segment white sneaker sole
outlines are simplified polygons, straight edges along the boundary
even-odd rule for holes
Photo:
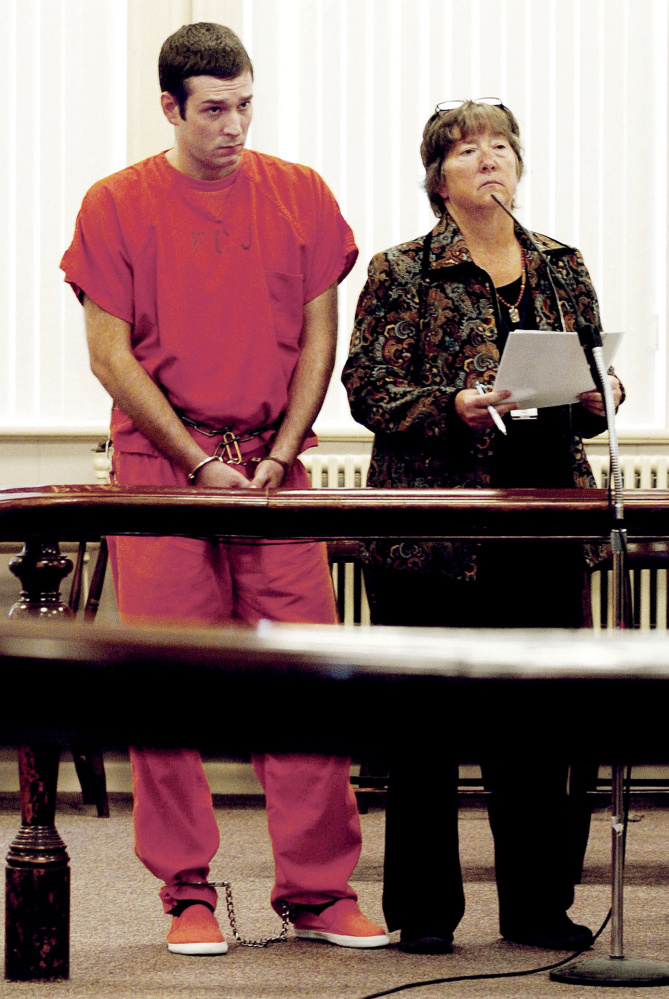
[[[344,947],[356,948],[360,949],[367,948],[377,948],[386,946],[390,944],[390,939],[386,934],[364,937],[354,936],[350,936],[306,929],[299,929],[295,928],[295,934],[298,938],[325,942]]]
[[[204,956],[221,955],[226,953],[228,949],[228,943],[223,941],[221,942],[207,942],[176,944],[168,943],[167,947],[169,952],[182,955],[199,956]]]

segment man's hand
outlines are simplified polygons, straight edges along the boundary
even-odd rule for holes
[[[500,392],[490,392],[482,396],[473,388],[459,391],[455,398],[455,410],[459,417],[471,430],[478,431],[487,430],[494,425],[493,420],[488,411],[488,406],[493,406],[501,416],[517,408],[517,404],[510,400],[511,393],[508,389]]]
[[[250,484],[251,488],[258,489],[273,488],[277,488],[281,486],[285,478],[285,471],[282,466],[275,461],[267,460],[263,460],[258,465],[254,476]]]
[[[257,489],[276,488],[281,486],[285,477],[285,471],[276,461],[265,460],[259,462],[251,481],[233,465],[223,462],[216,461],[207,463],[197,475],[194,486],[201,488],[236,489],[249,488]]]
[[[212,461],[202,467],[195,478],[194,487],[199,488],[237,489],[248,488],[250,484],[245,475],[239,471],[232,465],[219,461]]]

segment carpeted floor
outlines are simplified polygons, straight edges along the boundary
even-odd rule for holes
[[[56,822],[70,854],[72,873],[72,937],[70,981],[59,983],[0,983],[0,996],[15,999],[175,999],[187,996],[197,999],[355,999],[387,990],[415,999],[475,999],[492,996],[502,999],[583,999],[620,994],[620,989],[575,986],[551,982],[546,971],[527,977],[464,981],[399,990],[409,982],[430,982],[443,977],[502,973],[544,966],[563,956],[505,943],[498,937],[491,836],[484,808],[465,807],[461,819],[462,856],[468,908],[457,934],[455,954],[448,956],[407,956],[394,949],[364,952],[295,940],[257,950],[232,945],[227,955],[214,958],[189,958],[169,955],[163,942],[169,920],[161,913],[154,880],[134,858],[129,802],[113,800],[111,819],[98,819],[90,808],[63,801]],[[625,954],[631,958],[669,962],[669,810],[646,803],[634,802],[629,832],[625,903]],[[273,872],[263,807],[249,798],[217,808],[223,844],[212,874],[232,881],[240,930],[247,937],[274,935],[281,928],[268,903]],[[605,808],[595,812],[584,880],[571,913],[575,919],[599,927],[610,905],[610,822]],[[366,914],[381,921],[381,884],[384,814],[380,808],[362,816],[365,847],[353,881]],[[0,816],[0,843],[4,854],[18,827],[18,813],[6,808]],[[608,927],[591,954],[607,956],[610,936]],[[647,995],[646,988],[627,988],[623,996]],[[411,862],[407,858],[407,876],[411,877]],[[225,921],[223,906],[219,910],[222,926]]]

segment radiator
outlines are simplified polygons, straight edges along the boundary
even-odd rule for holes
[[[306,454],[301,456],[314,488],[360,488],[365,486],[370,457],[364,454],[337,454],[329,455],[316,453],[312,455]],[[345,625],[369,624],[369,608],[365,592],[363,575],[359,563],[344,559],[335,559],[330,561],[340,618]]]
[[[659,455],[623,455],[620,460],[620,464],[624,489],[640,488],[647,489],[656,488],[665,489],[669,488],[669,456]],[[597,485],[603,488],[607,488],[609,484],[609,456],[593,455],[589,459]]]
[[[371,456],[364,454],[334,454],[330,455],[317,453],[312,455],[306,454],[302,455],[301,459],[308,471],[312,486],[316,488],[357,488],[364,487]]]
[[[630,583],[633,596],[635,628],[642,630],[667,629],[667,568],[632,568],[630,572]],[[669,489],[669,455],[624,455],[619,459],[624,489]],[[592,605],[595,630],[612,626],[612,573],[607,570],[593,573],[592,582]],[[597,486],[604,488],[609,486],[609,456],[589,456]]]
[[[631,569],[630,576],[635,608],[635,626],[640,629],[667,629],[667,617],[668,589],[666,569],[655,568],[651,569]],[[364,486],[369,463],[369,456],[344,454],[336,455],[302,455],[314,488],[358,488]],[[352,562],[336,562],[333,566],[333,576],[342,619],[346,624],[369,623],[369,614],[360,567]],[[624,455],[620,462],[624,488],[669,489],[669,455]],[[592,576],[592,607],[595,630],[611,627],[612,610],[611,595],[612,581],[610,571],[597,571]],[[593,455],[590,460],[597,485],[606,489],[609,484],[609,456]]]

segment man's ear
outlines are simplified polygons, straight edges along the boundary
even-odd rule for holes
[[[168,121],[173,125],[177,125],[183,121],[181,115],[179,105],[175,97],[166,91],[161,94],[161,104],[163,112]]]

